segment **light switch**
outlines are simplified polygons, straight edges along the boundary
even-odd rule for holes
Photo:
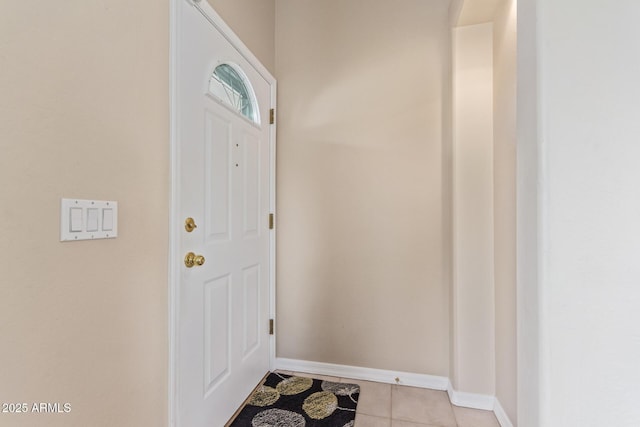
[[[64,242],[88,240],[109,239],[118,237],[118,203],[115,201],[108,201],[77,199],[68,199],[62,198],[61,203],[60,226],[60,241]]]
[[[87,211],[87,231],[90,232],[98,231],[98,217],[99,209],[95,208],[88,208]]]
[[[69,232],[82,232],[82,208],[71,208],[69,215]]]
[[[113,229],[113,209],[109,208],[101,210],[103,211],[102,230],[104,231],[112,231]]]

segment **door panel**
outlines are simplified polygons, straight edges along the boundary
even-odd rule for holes
[[[226,241],[230,239],[231,193],[231,154],[232,150],[231,123],[208,109],[205,114],[205,125],[206,163],[205,168],[207,172],[206,225],[207,234],[209,241],[221,240]]]
[[[268,333],[270,286],[270,233],[268,229],[270,198],[270,157],[271,131],[268,123],[254,124],[226,105],[208,91],[210,77],[217,65],[225,63],[237,70],[254,92],[260,117],[268,117],[271,104],[271,86],[260,74],[190,2],[179,1],[179,40],[181,53],[177,75],[177,113],[179,171],[178,175],[179,209],[182,218],[193,217],[198,227],[191,232],[180,229],[179,253],[193,252],[204,257],[204,264],[181,268],[179,295],[177,370],[177,411],[178,425],[182,427],[223,426],[269,369],[270,341]]]
[[[243,322],[244,328],[243,358],[248,357],[255,349],[259,347],[260,341],[260,286],[260,265],[254,265],[243,270],[244,310]]]
[[[204,366],[205,370],[204,374],[205,396],[211,392],[230,372],[230,352],[231,322],[229,309],[230,287],[230,276],[228,275],[204,283],[204,323],[203,327],[204,333]]]
[[[263,186],[261,179],[260,163],[261,153],[261,141],[253,135],[245,134],[243,146],[244,150],[243,157],[245,166],[244,181],[244,238],[257,238],[260,234],[260,191]]]

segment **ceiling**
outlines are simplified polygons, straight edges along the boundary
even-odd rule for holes
[[[505,0],[457,0],[453,2],[460,4],[462,8],[458,17],[457,26],[462,26],[471,25],[489,22],[493,20],[493,17],[498,5]]]

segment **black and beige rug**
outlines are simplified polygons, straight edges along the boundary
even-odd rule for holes
[[[229,427],[354,427],[356,408],[360,390],[358,384],[349,384],[287,375],[276,373],[270,373],[262,385],[257,388]]]

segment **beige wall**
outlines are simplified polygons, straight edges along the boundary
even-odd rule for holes
[[[166,425],[167,391],[168,107],[168,4],[71,1],[62,6],[41,1],[4,5],[0,18],[0,133],[0,275],[0,364],[0,401],[71,402],[72,413],[55,417],[20,415],[23,426],[89,425],[100,426]],[[402,0],[402,7],[382,1],[209,0],[214,7],[267,68],[279,78],[278,225],[278,356],[449,376],[450,171],[451,157],[448,126],[449,51],[447,1]],[[113,240],[61,244],[58,240],[60,197],[111,199],[120,201],[120,236]],[[508,230],[496,227],[496,304],[509,299]],[[514,412],[507,396],[513,384],[508,366],[496,372],[498,396],[510,415]],[[511,332],[496,327],[496,354],[510,364]],[[495,182],[496,205],[510,202],[507,176]],[[501,67],[511,73],[507,43]],[[507,159],[507,150],[495,154],[496,167]],[[508,310],[496,309],[496,320],[514,315]],[[511,96],[508,90],[499,96],[507,104]],[[505,293],[500,292],[500,277],[505,277]]]
[[[453,198],[454,202],[453,223],[454,236],[453,251],[454,272],[453,279],[453,353],[452,382],[455,389],[466,392],[493,395],[495,391],[495,355],[493,237],[493,105],[492,23],[455,28],[453,38],[454,136],[453,143],[454,151]]]
[[[0,402],[70,402],[71,414],[39,414],[1,415],[0,424],[27,426],[161,426],[167,424],[167,298],[168,168],[168,1],[80,1],[54,2],[37,0],[28,2],[3,2],[0,15],[0,153]],[[112,240],[59,243],[59,215],[61,197],[111,199],[119,201],[119,237]]]
[[[275,0],[207,0],[211,5],[240,38],[243,42],[269,71],[273,74],[275,70]]]
[[[3,415],[2,420],[24,426],[114,426],[167,425],[167,283],[169,164],[168,154],[169,108],[169,2],[68,2],[62,5],[39,1],[3,5],[0,15],[0,94],[0,220],[0,336],[0,402],[70,402],[71,413],[63,415]],[[61,197],[112,199],[119,201],[119,238],[112,240],[60,244],[59,240],[59,206]],[[268,69],[274,69],[274,1],[211,2]]]
[[[278,356],[282,357],[448,376],[449,370],[448,286],[443,279],[443,242],[442,141],[443,102],[448,61],[448,1],[403,0],[395,3],[384,0],[322,1],[277,0],[276,5],[276,73],[279,84],[278,143]]]
[[[493,62],[494,114],[494,158],[494,243],[495,283],[496,395],[509,417],[514,423],[517,419],[516,403],[517,375],[516,338],[516,174],[516,51],[517,36],[516,0],[505,0],[498,9],[494,21]]]

